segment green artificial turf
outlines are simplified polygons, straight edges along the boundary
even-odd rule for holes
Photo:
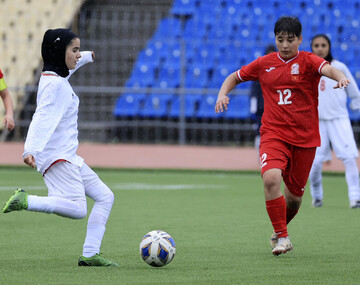
[[[96,169],[97,173],[115,194],[115,202],[108,223],[101,250],[104,256],[120,264],[120,268],[99,268],[77,267],[77,259],[81,254],[85,235],[87,218],[82,220],[73,220],[52,215],[24,211],[5,214],[0,213],[0,225],[1,233],[0,284],[224,284],[359,284],[360,250],[360,209],[349,209],[345,179],[343,175],[327,175],[323,178],[325,193],[323,208],[312,208],[309,188],[305,193],[303,204],[298,214],[289,226],[290,237],[295,251],[276,257],[272,255],[269,243],[272,227],[266,212],[261,179],[259,173],[234,172],[117,170],[106,170]],[[176,243],[177,252],[173,262],[162,268],[149,267],[139,256],[139,242],[148,231],[155,229],[164,230],[172,235]],[[35,195],[46,195],[45,185],[40,174],[29,168],[0,168],[0,204],[4,204],[16,188],[20,187]],[[88,199],[89,213],[93,202]]]

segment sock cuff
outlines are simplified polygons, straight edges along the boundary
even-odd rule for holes
[[[280,206],[284,204],[285,202],[286,204],[285,199],[285,198],[283,195],[275,199],[266,201],[266,205],[267,207],[276,206]]]

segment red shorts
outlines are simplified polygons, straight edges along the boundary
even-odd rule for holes
[[[316,147],[310,148],[303,148],[289,144],[283,141],[276,139],[264,139],[262,138],[259,150],[261,169],[261,174],[270,169],[276,168],[281,169],[284,182],[292,194],[299,197],[303,196],[305,188],[312,165],[315,155]]]

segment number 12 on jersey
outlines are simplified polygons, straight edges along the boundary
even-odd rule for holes
[[[292,100],[291,102],[290,98],[292,94],[291,95],[291,91],[290,89],[286,89],[282,92],[281,90],[277,90],[278,95],[279,93],[279,98],[278,105],[283,105],[292,104]]]

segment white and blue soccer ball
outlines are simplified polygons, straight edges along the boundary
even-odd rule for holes
[[[176,250],[176,246],[174,240],[171,235],[163,231],[159,230],[153,230],[145,235],[140,243],[140,254],[143,260],[148,264],[155,267],[161,267],[166,265],[170,263],[173,259],[175,255]]]

